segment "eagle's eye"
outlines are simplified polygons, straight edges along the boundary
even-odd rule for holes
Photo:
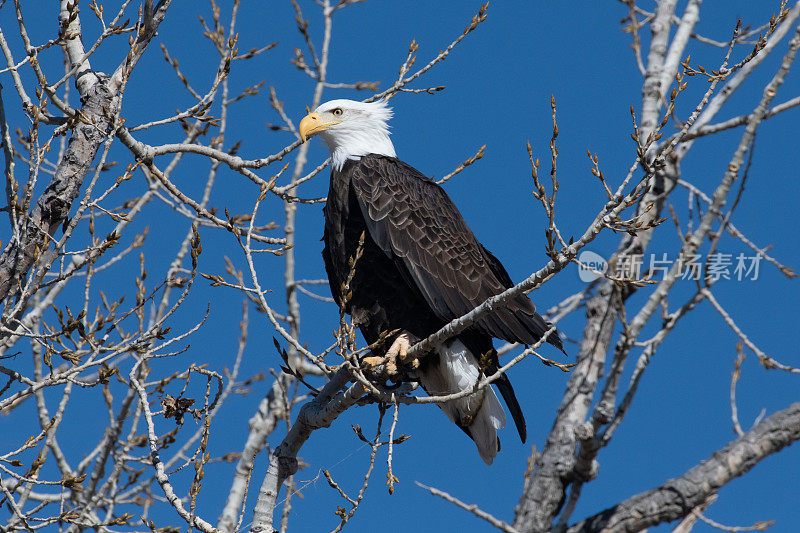
[[[340,108],[336,108],[332,110],[332,114],[336,117],[338,117],[342,115],[343,114],[343,110]]]

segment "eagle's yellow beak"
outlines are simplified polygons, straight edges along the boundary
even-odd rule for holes
[[[299,134],[304,142],[313,135],[331,126],[340,123],[340,121],[335,121],[323,122],[318,113],[310,113],[302,119],[299,125]]]

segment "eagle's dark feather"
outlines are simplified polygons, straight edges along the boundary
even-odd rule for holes
[[[369,343],[375,342],[382,331],[400,329],[422,338],[434,333],[451,320],[468,313],[487,299],[514,285],[503,266],[476,238],[451,200],[441,187],[410,166],[396,158],[371,154],[356,160],[347,160],[341,170],[332,170],[330,190],[325,210],[324,259],[334,299],[341,303],[341,286],[350,272],[349,259],[355,255],[361,233],[365,233],[364,249],[351,285],[352,295],[346,309]],[[474,354],[489,354],[490,364],[486,371],[489,375],[497,369],[497,357],[491,342],[492,337],[529,345],[539,340],[549,328],[526,295],[520,295],[484,317],[457,337]],[[526,435],[524,418],[508,378],[504,376],[496,382],[524,443]],[[561,349],[561,340],[552,333],[547,341]]]

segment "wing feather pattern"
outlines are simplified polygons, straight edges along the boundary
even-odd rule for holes
[[[451,320],[467,313],[491,297],[514,285],[501,263],[481,245],[467,225],[457,208],[442,188],[412,167],[395,158],[369,154],[352,167],[351,182],[371,237],[382,250],[404,268],[437,316],[444,320]],[[527,296],[521,295],[476,322],[477,329],[507,341],[532,345],[548,330],[548,324],[535,312],[535,306]],[[547,341],[561,349],[561,342],[557,335],[551,334]]]

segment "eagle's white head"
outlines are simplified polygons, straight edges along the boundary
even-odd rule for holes
[[[362,155],[375,154],[396,157],[394,147],[389,137],[388,121],[392,116],[392,111],[385,101],[366,103],[343,99],[337,99],[325,103],[302,119],[299,125],[299,133],[304,141],[314,135],[319,134],[328,146],[331,154],[333,169],[340,170],[348,158],[358,160]]]

